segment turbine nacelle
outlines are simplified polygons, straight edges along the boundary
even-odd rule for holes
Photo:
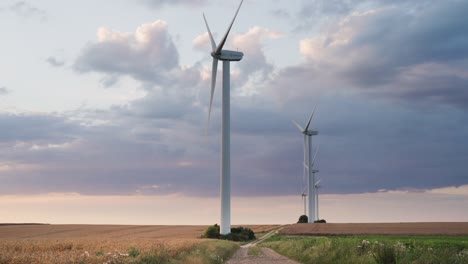
[[[316,109],[317,105],[315,105],[314,109],[304,129],[301,125],[300,125],[294,120],[292,120],[293,124],[298,128],[301,133],[307,136],[313,136],[318,135],[318,131],[313,130],[309,130],[310,125]]]
[[[305,135],[309,136],[313,136],[318,135],[319,132],[314,130],[309,130],[301,132]]]
[[[242,52],[227,50],[222,50],[227,40],[228,36],[236,18],[241,6],[242,6],[243,0],[241,0],[236,12],[225,34],[219,43],[220,44],[216,44],[212,34],[206,18],[203,13],[203,16],[208,33],[210,41],[212,48],[211,56],[213,57],[212,67],[211,90],[210,102],[209,106],[208,117],[207,128],[208,130],[210,119],[214,93],[216,84],[216,79],[218,63],[219,60],[228,62],[233,61],[240,61],[243,57],[244,54]]]
[[[216,54],[215,52],[212,52],[211,55],[214,59],[217,59],[223,61],[241,61],[244,55],[242,52],[227,50],[222,50],[220,54]]]

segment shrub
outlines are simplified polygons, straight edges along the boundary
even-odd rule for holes
[[[318,220],[315,220],[314,223],[326,223],[326,220],[322,219]]]
[[[208,227],[208,229],[207,229],[202,237],[205,238],[214,238],[219,239],[220,237],[220,229],[219,225],[215,224],[215,225]]]
[[[249,228],[239,227],[235,228],[231,228],[231,233],[230,233],[226,235],[222,235],[220,236],[222,239],[234,241],[247,241],[256,239],[254,232]]]
[[[205,238],[213,238],[226,240],[237,241],[247,241],[256,239],[254,232],[251,229],[242,227],[237,227],[231,228],[231,232],[229,234],[223,235],[220,234],[220,227],[216,224],[212,226],[211,226],[207,229],[202,237]]]
[[[308,223],[308,219],[307,215],[301,215],[299,218],[298,222],[296,223]]]

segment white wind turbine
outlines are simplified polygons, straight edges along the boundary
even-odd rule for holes
[[[315,169],[315,161],[320,148],[320,145],[318,145],[317,149],[314,155],[311,166],[312,175],[312,179],[314,184],[315,204],[315,216],[314,214],[315,220],[319,220],[319,209],[318,194],[318,190],[320,187],[319,183],[320,183],[321,180],[316,181],[315,174],[319,172],[319,170],[317,169]],[[306,168],[309,169],[309,167]]]
[[[309,130],[310,125],[317,106],[315,106],[313,111],[307,123],[305,128],[302,128],[297,122],[293,120],[293,122],[299,130],[304,136],[304,161],[305,159],[304,166],[304,172],[309,176],[308,179],[308,219],[309,223],[313,223],[316,214],[315,211],[315,190],[314,185],[315,181],[314,177],[315,173],[313,173],[313,162],[315,162],[315,158],[317,153],[315,153],[314,159],[312,162],[312,136],[318,135],[318,131],[313,130]]]
[[[221,41],[216,45],[207,21],[205,15],[203,15],[210,39],[212,48],[211,56],[213,57],[212,69],[211,90],[210,102],[208,116],[208,127],[210,121],[213,98],[216,82],[216,78],[218,62],[219,60],[223,61],[223,78],[222,101],[222,136],[221,159],[221,210],[220,233],[223,234],[227,234],[231,232],[230,215],[230,204],[231,191],[230,182],[230,61],[240,61],[243,57],[244,53],[236,51],[222,50],[238,13],[243,2],[242,0],[235,14],[233,19]]]
[[[315,183],[314,188],[315,186],[316,202],[316,219],[319,220],[320,220],[319,215],[319,202],[318,197],[319,199],[318,191],[320,187],[321,189],[321,187],[320,183],[321,179],[317,179],[319,180]]]
[[[311,166],[306,168],[309,170],[309,168],[311,168],[312,176],[313,177],[309,179],[309,188],[310,186],[310,181],[312,180],[314,191],[315,196],[314,198],[315,212],[314,216],[315,220],[319,220],[318,215],[318,187],[317,187],[320,180],[316,182],[315,174],[319,172],[319,170],[315,169],[315,162],[320,146],[318,146],[313,158]]]
[[[307,200],[306,199],[307,195],[306,193],[307,191],[306,186],[305,186],[301,195],[302,196],[303,206],[304,207],[303,211],[303,215],[306,215],[307,213],[306,204]]]

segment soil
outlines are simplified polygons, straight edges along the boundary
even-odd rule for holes
[[[429,222],[425,223],[421,222],[422,223],[340,223],[334,223],[300,224],[296,224],[285,227],[278,233],[288,235],[326,236],[343,235],[443,235],[451,236],[464,235],[468,235],[468,222]]]

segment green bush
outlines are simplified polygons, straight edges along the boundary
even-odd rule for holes
[[[298,222],[296,223],[308,223],[308,219],[307,215],[301,215],[299,218]]]
[[[216,224],[212,226],[209,226],[202,237],[205,238],[214,238],[219,239],[220,237],[220,229],[219,225]]]
[[[247,241],[256,239],[254,232],[251,229],[242,227],[238,227],[234,228],[231,228],[231,233],[230,233],[226,235],[220,235],[221,240],[222,239],[234,241]]]
[[[318,220],[315,220],[314,223],[326,223],[326,220],[322,219]]]
[[[236,241],[247,241],[256,239],[254,232],[251,229],[242,227],[235,227],[231,228],[231,232],[229,234],[223,235],[220,234],[220,227],[216,224],[212,226],[211,226],[207,229],[202,237],[205,238],[211,238],[227,240]]]

